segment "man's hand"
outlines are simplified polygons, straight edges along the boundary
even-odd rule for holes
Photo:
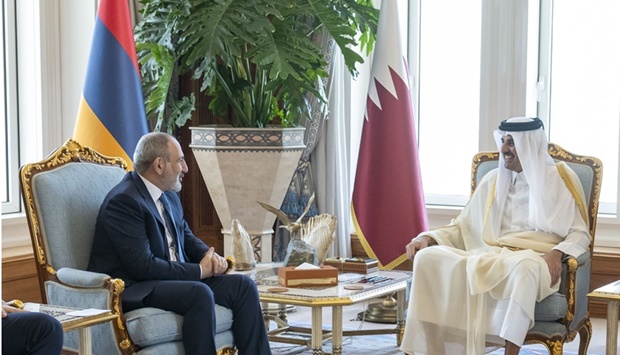
[[[212,266],[213,274],[216,275],[220,275],[225,273],[228,268],[228,264],[226,259],[216,253],[213,254],[212,262]]]
[[[425,235],[414,238],[406,247],[406,250],[408,259],[413,261],[415,254],[420,250],[429,246],[433,245],[437,245],[435,240],[429,236]]]
[[[555,285],[560,279],[561,274],[562,264],[563,252],[554,249],[542,255],[542,257],[546,262],[548,266],[551,277],[551,286]]]
[[[212,246],[203,257],[200,262],[201,272],[201,279],[202,279],[213,276],[215,272],[213,266],[214,253],[214,249]]]
[[[3,303],[2,306],[2,318],[5,318],[9,312],[10,313],[23,312],[25,311],[11,306],[7,304]]]
[[[212,246],[204,256],[200,262],[201,270],[201,277],[202,279],[213,276],[223,274],[227,269],[228,265],[226,259],[214,252],[214,248]]]

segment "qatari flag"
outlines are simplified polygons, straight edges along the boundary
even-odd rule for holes
[[[391,269],[406,260],[405,246],[412,238],[428,227],[418,156],[412,103],[408,83],[408,73],[406,61],[402,49],[399,29],[397,0],[382,0],[378,29],[368,93],[366,113],[363,126],[352,201],[352,215],[358,236],[365,250],[369,256],[376,258],[383,269]]]

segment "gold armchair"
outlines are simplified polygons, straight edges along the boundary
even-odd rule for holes
[[[579,354],[585,355],[592,335],[592,327],[587,308],[593,245],[595,236],[599,198],[602,179],[602,162],[594,157],[577,155],[567,151],[555,144],[550,143],[547,150],[554,160],[564,162],[576,173],[580,180],[585,194],[591,244],[588,252],[578,258],[569,257],[564,262],[562,274],[562,279],[559,291],[543,300],[536,305],[535,324],[529,331],[525,340],[525,344],[538,343],[545,345],[551,355],[562,355],[564,342],[572,342],[578,333],[580,335]],[[474,156],[472,164],[471,192],[473,192],[483,176],[498,165],[499,152],[482,152]]]
[[[182,332],[183,317],[175,313],[153,308],[143,308],[123,313],[121,299],[124,288],[124,281],[103,274],[86,271],[94,236],[96,218],[105,196],[126,174],[127,164],[120,158],[107,157],[70,140],[42,161],[23,166],[20,171],[20,182],[31,236],[39,282],[44,303],[67,307],[109,309],[120,316],[117,321],[92,327],[93,352],[99,354],[184,354],[181,336]],[[217,332],[215,341],[220,355],[236,353],[231,328],[233,311],[216,305]],[[77,334],[65,334],[64,347],[77,350]]]

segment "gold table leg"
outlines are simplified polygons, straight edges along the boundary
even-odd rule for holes
[[[342,312],[343,311],[342,306],[333,306],[332,309],[332,355],[341,355],[342,353],[343,317]]]
[[[396,334],[397,346],[401,345],[405,323],[404,315],[405,305],[406,300],[405,299],[405,289],[397,291],[397,305],[396,326],[396,330],[397,330]]]
[[[270,327],[270,319],[268,310],[269,304],[270,303],[262,302],[261,301],[263,319],[265,326],[266,330],[269,331]]]
[[[322,307],[312,307],[312,320],[311,341],[312,355],[323,355],[322,346],[322,339],[323,341],[322,332]]]
[[[607,318],[606,341],[606,355],[617,355],[618,319],[618,301],[614,300],[609,300],[607,308]]]
[[[78,329],[79,345],[79,354],[84,355],[91,355],[92,353],[92,340],[90,327],[83,327]]]
[[[277,313],[277,317],[285,323],[288,323],[287,312],[287,308],[285,304],[278,304]]]

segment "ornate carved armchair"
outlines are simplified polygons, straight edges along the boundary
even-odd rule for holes
[[[585,253],[578,258],[569,257],[564,262],[560,290],[538,303],[535,310],[535,325],[528,333],[525,340],[525,344],[540,343],[545,345],[550,354],[561,355],[563,351],[563,344],[574,340],[577,334],[580,334],[579,354],[585,355],[592,335],[592,326],[589,318],[587,294],[589,290],[593,244],[595,236],[599,199],[602,179],[602,164],[600,160],[593,157],[577,155],[567,151],[555,144],[549,143],[548,148],[549,154],[557,161],[563,161],[578,175],[585,193],[591,243],[589,252]],[[483,176],[498,165],[499,152],[483,152],[474,156],[472,163],[472,170],[471,189],[472,193]]]
[[[124,282],[107,275],[86,271],[94,234],[96,218],[102,201],[111,188],[125,176],[127,165],[121,158],[107,157],[70,140],[43,161],[26,165],[21,168],[20,179],[43,301],[55,305],[83,308],[109,309],[120,316],[118,321],[92,327],[92,337],[94,346],[93,354],[184,354],[181,329],[184,318],[174,313],[154,308],[145,308],[123,313],[121,302]],[[232,331],[232,311],[217,305],[216,315],[217,323],[216,343],[219,354],[235,354]],[[65,348],[78,349],[77,334],[65,334]]]

